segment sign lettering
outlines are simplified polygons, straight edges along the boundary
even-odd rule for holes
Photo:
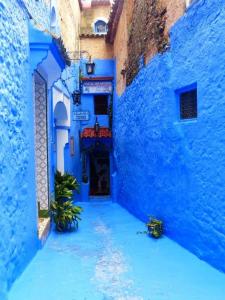
[[[84,82],[83,83],[83,93],[86,94],[99,94],[103,93],[104,94],[108,94],[112,93],[112,82],[102,81],[86,81]]]
[[[75,111],[73,114],[73,120],[76,121],[88,121],[89,119],[89,112],[87,111]]]

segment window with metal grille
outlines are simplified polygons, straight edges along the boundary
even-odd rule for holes
[[[98,95],[94,96],[94,107],[95,115],[107,115],[108,113],[108,96],[104,95]]]
[[[197,118],[197,89],[192,89],[194,90],[187,91],[180,94],[180,118],[183,119],[190,119]]]

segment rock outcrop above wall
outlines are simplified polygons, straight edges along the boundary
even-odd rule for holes
[[[115,109],[115,154],[119,176],[118,185],[119,201],[134,214],[146,222],[148,215],[154,215],[165,222],[166,234],[197,255],[211,264],[224,271],[225,251],[225,229],[224,213],[225,209],[224,192],[225,157],[225,112],[224,89],[225,84],[224,69],[225,60],[224,31],[225,5],[224,1],[199,0],[194,2],[185,15],[175,24],[170,34],[171,49],[162,55],[157,55],[142,69],[122,96],[117,102]],[[179,106],[178,91],[193,84],[197,85],[198,101],[198,118],[194,120],[181,121],[179,117]]]
[[[142,64],[145,64],[145,61],[147,53],[151,52],[153,55],[158,52],[163,52],[167,49],[168,45],[168,38],[165,32],[166,18],[166,6],[161,5],[160,1],[150,0],[151,1],[140,0],[134,2],[133,15],[131,22],[128,42],[128,54],[126,76],[127,86],[131,83],[141,68]]]

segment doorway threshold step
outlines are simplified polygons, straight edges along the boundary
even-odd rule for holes
[[[108,201],[106,202],[112,201],[112,200],[111,196],[89,196],[90,203],[91,202],[101,202]]]

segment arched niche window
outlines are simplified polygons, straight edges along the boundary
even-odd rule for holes
[[[95,33],[107,33],[108,27],[107,28],[107,24],[106,22],[102,20],[97,20],[99,21],[96,21],[94,25],[94,29]]]

